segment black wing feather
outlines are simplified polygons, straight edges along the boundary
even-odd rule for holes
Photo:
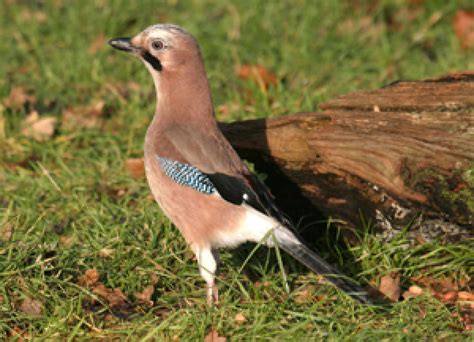
[[[231,203],[238,205],[245,203],[257,210],[274,218],[286,226],[291,226],[291,224],[281,211],[275,205],[273,196],[263,182],[262,182],[254,175],[249,172],[244,179],[237,177],[229,176],[221,173],[207,174],[212,183],[216,188],[222,198]]]
[[[240,205],[245,202],[257,210],[266,213],[265,209],[254,192],[248,186],[242,179],[235,177],[230,176],[220,173],[216,173],[212,174],[207,174],[207,175],[223,199],[233,204]]]

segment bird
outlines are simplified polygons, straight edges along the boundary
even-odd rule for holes
[[[313,271],[324,276],[337,287],[362,304],[371,304],[367,292],[352,279],[343,275],[340,271],[306,246],[285,214],[276,206],[274,197],[266,185],[245,164],[221,132],[216,121],[210,87],[198,42],[190,33],[178,25],[160,23],[148,27],[134,36],[126,38],[116,38],[109,40],[109,45],[139,58],[152,76],[156,94],[156,111],[145,136],[144,149],[145,174],[153,196],[161,209],[179,230],[196,257],[201,275],[206,283],[207,302],[211,305],[218,303],[218,290],[216,284],[216,273],[219,261],[219,250],[223,248],[233,248],[245,242],[259,243],[271,247],[276,245]]]

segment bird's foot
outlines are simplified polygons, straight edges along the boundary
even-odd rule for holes
[[[214,284],[210,284],[207,288],[207,301],[208,305],[212,307],[212,306],[220,304],[219,303],[218,289],[217,286]]]

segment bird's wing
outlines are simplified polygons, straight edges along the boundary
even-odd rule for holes
[[[172,126],[163,131],[166,137],[174,147],[176,151],[185,163],[197,169],[206,175],[223,199],[234,204],[247,204],[259,211],[273,217],[281,223],[290,226],[289,221],[281,211],[276,207],[273,196],[267,187],[253,174],[249,170],[231,146],[216,127],[211,127],[210,132],[204,132],[200,129],[195,131],[186,126]]]
[[[166,131],[167,138],[173,145],[178,156],[183,162],[174,161],[160,157],[160,163],[165,173],[176,182],[185,186],[189,186],[200,192],[211,194],[217,191],[223,199],[237,205],[246,204],[278,221],[283,225],[277,228],[276,238],[279,246],[302,263],[315,272],[323,275],[334,284],[354,298],[363,303],[370,303],[371,301],[365,290],[351,279],[346,277],[340,272],[303,244],[293,231],[288,230],[292,227],[285,217],[274,204],[273,196],[268,189],[256,176],[251,173],[227,141],[221,134],[203,134],[198,131],[192,131],[180,127]],[[166,163],[174,165],[175,169],[163,167]]]

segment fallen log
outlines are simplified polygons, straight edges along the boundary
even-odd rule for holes
[[[396,82],[378,90],[359,92],[341,96],[320,105],[321,112],[298,113],[281,117],[222,124],[223,132],[243,158],[255,163],[257,171],[268,174],[268,182],[278,199],[278,203],[292,218],[309,214],[317,210],[327,217],[342,220],[348,227],[361,228],[369,221],[388,239],[408,224],[417,225],[424,234],[421,238],[426,239],[441,232],[446,237],[463,237],[474,234],[474,72],[463,72],[433,80]]]

